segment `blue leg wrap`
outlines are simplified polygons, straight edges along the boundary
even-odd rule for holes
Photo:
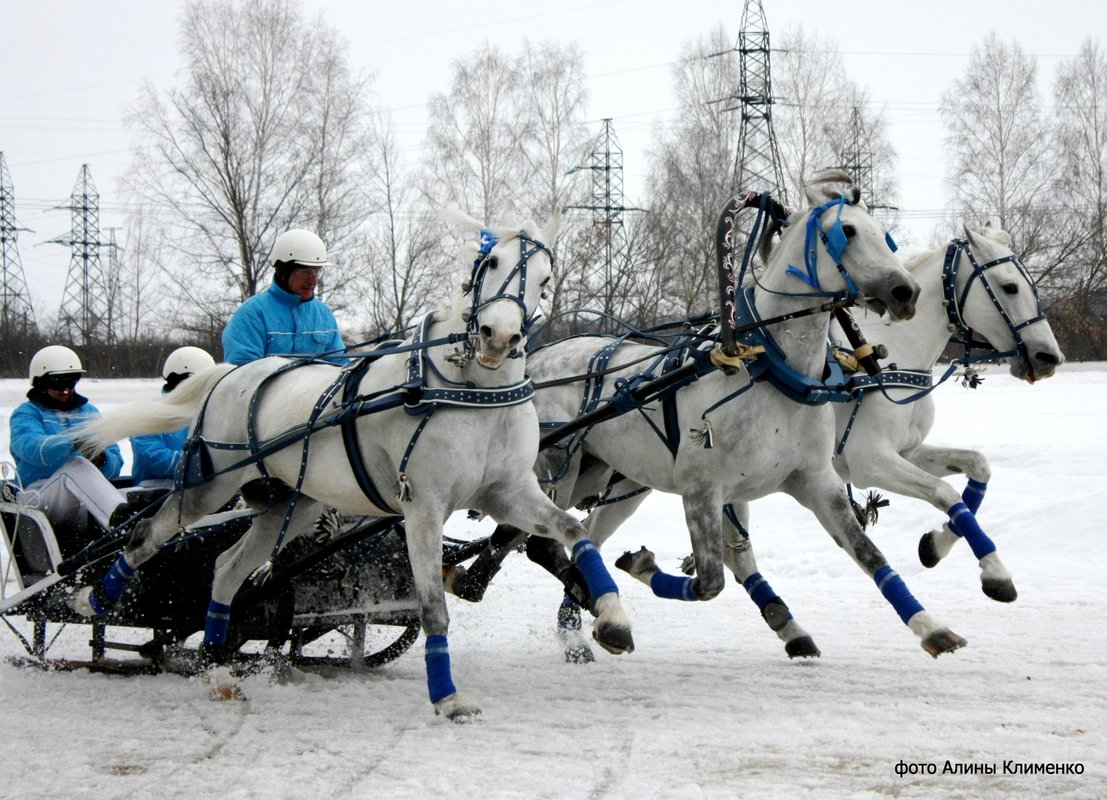
[[[92,591],[89,595],[88,599],[90,604],[97,616],[103,616],[110,611],[111,607],[104,604],[98,596],[97,591]]]
[[[110,570],[103,578],[103,588],[105,597],[112,601],[117,600],[125,590],[130,580],[134,577],[136,570],[126,560],[124,555],[120,554]]]
[[[987,483],[978,481],[970,478],[962,494],[962,500],[970,512],[975,515],[979,509],[985,494],[987,487]]]
[[[674,576],[658,571],[651,578],[650,585],[655,595],[662,598],[689,601],[698,601],[693,589],[693,578],[686,576]]]
[[[572,550],[572,559],[584,576],[590,593],[593,599],[597,600],[605,594],[613,592],[618,594],[618,588],[604,564],[598,551],[590,540],[585,539],[576,543]]]
[[[997,549],[995,544],[981,529],[974,515],[963,501],[951,507],[948,512],[950,517],[949,526],[954,533],[963,538],[968,542],[975,556],[979,560],[992,553]]]
[[[211,600],[209,604],[205,625],[205,631],[203,643],[210,646],[220,646],[225,644],[230,620],[230,606]]]
[[[913,596],[901,578],[888,564],[874,574],[874,580],[884,597],[893,607],[905,625],[915,613],[925,610],[921,603]]]
[[[783,603],[767,581],[758,571],[752,574],[743,582],[743,586],[751,598],[762,612],[768,603],[774,600]],[[788,616],[789,620],[793,618],[789,610]]]
[[[447,636],[443,635],[427,636],[425,647],[425,660],[430,702],[435,703],[457,692],[452,680]]]

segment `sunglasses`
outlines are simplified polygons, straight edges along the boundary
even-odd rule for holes
[[[44,382],[47,389],[52,389],[58,391],[74,388],[79,380],[78,376],[60,375],[58,376],[46,376]]]

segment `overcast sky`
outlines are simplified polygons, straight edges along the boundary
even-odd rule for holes
[[[123,227],[125,208],[116,183],[129,164],[131,139],[121,120],[145,80],[172,87],[178,67],[177,16],[184,3],[179,0],[0,0],[0,144],[15,188],[17,220],[30,231],[20,232],[19,252],[39,318],[56,315],[71,255],[66,247],[48,242],[69,232],[70,212],[53,208],[67,204],[82,165],[87,162],[101,197],[101,228]],[[320,12],[349,39],[354,66],[375,73],[374,87],[382,106],[391,110],[409,158],[418,159],[425,126],[424,105],[431,92],[448,89],[451,62],[468,54],[486,38],[514,55],[526,39],[578,40],[586,56],[591,121],[598,132],[600,120],[609,116],[624,150],[626,200],[633,205],[642,191],[650,131],[675,115],[669,72],[684,44],[721,23],[736,42],[744,0],[567,0],[559,4],[426,0],[402,3],[358,0],[303,0],[308,16]],[[939,97],[967,65],[972,47],[992,29],[1038,56],[1044,101],[1057,63],[1074,55],[1087,35],[1104,36],[1107,8],[1103,3],[1065,0],[1044,3],[1027,0],[762,0],[773,44],[795,25],[838,42],[850,79],[866,87],[885,116],[899,157],[900,205],[921,239],[944,203],[946,166],[938,114]]]

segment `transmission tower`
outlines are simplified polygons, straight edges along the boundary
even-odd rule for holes
[[[875,200],[873,193],[873,152],[870,139],[864,127],[860,107],[854,105],[851,114],[845,152],[840,154],[843,167],[851,175],[854,185],[860,189],[862,198],[871,209]]]
[[[568,175],[584,169],[592,172],[592,204],[568,205],[565,209],[588,210],[592,212],[593,226],[602,226],[603,246],[604,252],[602,264],[596,266],[588,277],[602,282],[600,286],[604,312],[616,313],[615,302],[616,278],[627,258],[628,243],[622,215],[629,211],[641,211],[645,209],[624,207],[623,184],[623,151],[615,135],[611,118],[603,119],[603,126],[590,154],[592,163],[570,169]]]
[[[17,243],[19,231],[28,229],[18,227],[14,213],[14,191],[4,154],[0,151],[0,340],[11,342],[14,336],[24,336],[37,330],[37,324],[30,300]]]
[[[70,341],[81,344],[107,341],[110,333],[107,317],[109,305],[109,295],[100,260],[100,248],[107,244],[100,241],[99,214],[99,195],[93,184],[88,164],[83,164],[68,205],[60,207],[72,211],[71,235],[68,239],[60,237],[50,242],[70,246],[72,254],[58,321],[65,327]]]
[[[728,110],[741,110],[740,134],[733,175],[733,188],[735,192],[745,190],[760,191],[769,190],[784,206],[788,205],[782,166],[772,120],[772,107],[774,103],[771,81],[769,35],[761,0],[745,0],[739,36],[736,49],[740,57],[740,88],[734,99],[740,103]]]

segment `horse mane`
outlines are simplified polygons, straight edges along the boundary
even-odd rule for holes
[[[975,237],[987,239],[1013,251],[1013,240],[1010,234],[1000,226],[988,219],[981,228],[971,228],[966,224],[962,225],[965,238],[970,240]],[[913,255],[904,262],[904,267],[910,272],[914,272],[919,265],[928,257],[943,252],[947,249],[949,242],[944,242],[933,248]]]

